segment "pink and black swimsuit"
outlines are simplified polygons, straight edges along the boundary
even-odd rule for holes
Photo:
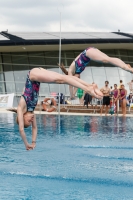
[[[92,48],[94,47],[90,47],[86,49],[80,54],[79,59],[78,57],[76,61],[75,59],[75,74],[79,74],[83,71],[84,71],[85,68],[90,61],[90,59],[87,55],[86,57],[86,51],[91,48]]]
[[[120,96],[123,97],[121,100],[123,100],[126,99],[126,96],[124,96],[125,95],[125,90],[122,89],[120,90]],[[124,96],[124,97],[123,96]]]
[[[113,92],[114,98],[117,98],[118,94],[118,90],[114,90]]]

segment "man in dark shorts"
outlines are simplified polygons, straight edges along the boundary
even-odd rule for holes
[[[101,110],[101,114],[102,116],[102,112],[105,106],[105,115],[107,115],[110,103],[110,88],[108,87],[109,83],[108,81],[105,81],[105,85],[102,89],[101,87],[101,91],[103,94],[103,104]]]

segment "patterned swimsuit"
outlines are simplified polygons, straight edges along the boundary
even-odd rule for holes
[[[40,82],[35,81],[31,81],[29,77],[30,71],[27,75],[27,77],[26,81],[24,94],[22,96],[24,97],[27,107],[27,111],[34,111],[36,104],[37,106],[39,92],[40,84]]]
[[[85,68],[90,61],[90,58],[86,56],[86,51],[91,48],[92,48],[94,47],[90,47],[86,49],[82,52],[77,60],[75,60],[75,74],[79,74],[83,71],[84,71]]]

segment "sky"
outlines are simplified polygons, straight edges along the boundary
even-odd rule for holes
[[[63,32],[67,31],[68,32],[111,32],[118,31],[118,28],[122,32],[133,33],[133,0],[0,0],[0,31],[19,32],[49,32],[60,31],[60,18],[61,20],[61,31]]]

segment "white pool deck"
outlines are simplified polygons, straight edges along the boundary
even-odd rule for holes
[[[72,115],[87,116],[102,116],[98,113],[79,113],[65,112],[59,112],[61,113],[57,112],[50,112],[38,111],[34,111],[35,114],[50,115],[60,115],[58,114],[63,115]],[[2,116],[2,113],[14,113],[10,111],[9,111],[4,108],[0,108],[0,113]],[[116,115],[112,115],[108,114],[107,116],[111,116],[112,117],[116,116],[119,117],[123,117],[123,115],[121,114]],[[133,117],[133,114],[126,114],[126,117]],[[104,113],[103,112],[102,117],[106,117]]]

